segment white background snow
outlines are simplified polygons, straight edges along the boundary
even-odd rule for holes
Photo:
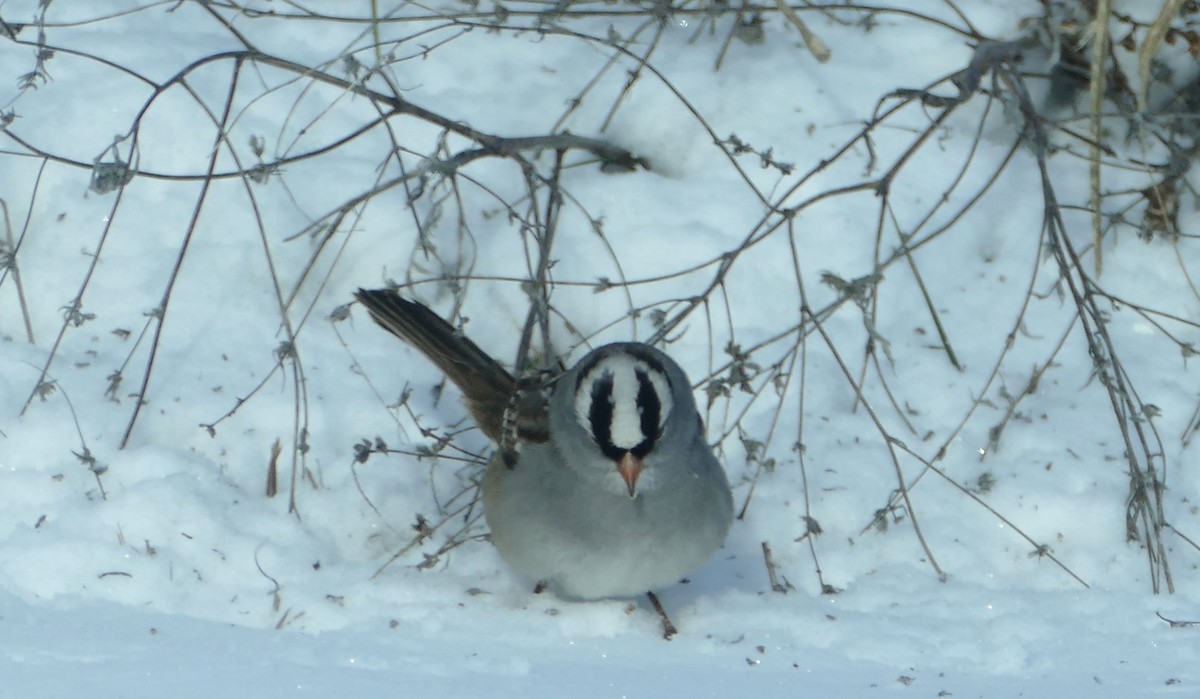
[[[1189,432],[1200,384],[1178,345],[1200,340],[1196,199],[1184,192],[1178,240],[1139,241],[1129,223],[1108,229],[1101,282],[1106,292],[1174,319],[1111,306],[1110,331],[1161,441],[1166,551],[1175,593],[1154,595],[1144,540],[1125,540],[1129,479],[1116,419],[1040,237],[1044,203],[1032,151],[1022,146],[975,206],[912,256],[964,369],[954,370],[939,343],[912,268],[903,259],[882,271],[874,331],[890,352],[866,371],[862,389],[888,434],[941,469],[991,509],[898,452],[918,524],[946,579],[941,581],[902,506],[871,525],[898,485],[889,450],[834,356],[859,380],[868,333],[860,310],[819,277],[862,278],[899,245],[896,232],[942,227],[999,168],[1022,128],[1015,107],[977,97],[953,113],[899,171],[881,224],[881,199],[870,189],[804,205],[788,227],[765,233],[766,199],[782,208],[873,178],[896,163],[941,110],[913,105],[871,132],[875,158],[861,140],[789,195],[800,176],[838,154],[898,87],[957,94],[946,77],[968,66],[974,45],[956,26],[1002,41],[1028,30],[1042,3],[995,1],[881,3],[922,13],[802,12],[833,54],[819,64],[784,17],[766,12],[764,43],[724,42],[732,17],[681,13],[643,29],[629,49],[656,48],[632,89],[621,96],[635,62],[627,56],[588,87],[613,52],[605,43],[557,33],[474,30],[435,19],[372,23],[241,15],[219,3],[54,0],[44,13],[47,79],[21,90],[19,77],[35,69],[38,26],[0,40],[0,112],[14,112],[0,144],[0,188],[35,341],[29,343],[14,275],[0,276],[0,697],[521,696],[1085,697],[1200,696],[1200,629],[1162,620],[1200,620],[1200,464]],[[390,150],[400,142],[408,170],[472,146],[412,117],[392,116],[390,139],[369,99],[266,63],[243,62],[217,173],[253,166],[252,137],[263,138],[263,162],[305,153],[260,185],[232,176],[203,185],[235,63],[194,60],[243,48],[233,30],[262,52],[348,79],[346,55],[373,66],[375,38],[396,53],[385,77],[409,102],[494,136],[533,136],[558,128],[611,141],[650,161],[650,171],[604,174],[594,162],[564,169],[561,184],[569,194],[553,249],[556,350],[652,334],[651,313],[629,321],[630,306],[675,312],[714,281],[721,257],[755,236],[667,347],[698,384],[725,371],[727,342],[754,351],[756,397],[735,387],[704,414],[744,513],[722,550],[685,583],[658,592],[681,632],[668,643],[642,599],[576,603],[539,595],[507,569],[474,523],[464,544],[431,558],[459,530],[479,465],[455,449],[487,453],[451,388],[436,401],[432,366],[351,308],[349,320],[330,320],[358,288],[410,281],[406,292],[448,315],[456,300],[447,276],[469,273],[462,310],[468,335],[496,356],[511,361],[528,305],[529,241],[502,203],[526,214],[526,181],[513,163],[487,158],[465,167],[458,192],[432,186],[412,202],[395,186],[352,208],[334,233],[305,226],[400,172]],[[1052,179],[1064,207],[1087,205],[1086,145],[1053,130]],[[121,449],[158,325],[154,317],[186,241],[143,406],[127,445]],[[142,171],[120,193],[91,191],[92,164],[121,158]],[[630,38],[644,17],[559,20],[565,30]],[[1110,137],[1128,160],[1165,161],[1162,144],[1130,142],[1114,117]],[[796,264],[812,309],[833,308],[793,357],[801,315]],[[713,140],[731,135],[797,170],[784,175],[751,152],[731,160]],[[1068,209],[1068,230],[1094,274],[1089,215]],[[284,335],[272,269],[296,331],[297,360],[275,354]],[[1150,174],[1106,168],[1105,191],[1142,190]],[[413,419],[455,437],[445,459],[416,458],[433,444]],[[311,10],[365,20],[370,2],[311,2]],[[1180,84],[1196,75],[1183,43],[1162,52]],[[0,8],[5,23],[33,23],[39,3],[7,0]],[[355,463],[354,444],[378,437],[396,451]],[[413,537],[418,514],[441,529],[384,568]],[[279,439],[279,495],[264,495],[272,443]],[[1053,115],[1082,134],[1084,95]],[[379,2],[378,14],[429,18],[433,9]],[[988,433],[1019,395],[1018,415],[991,446]],[[83,291],[84,323],[64,328],[64,308]],[[289,513],[297,423],[307,428]],[[300,14],[293,2],[248,2],[255,11]],[[769,544],[784,592],[771,590],[762,544]],[[186,80],[159,94],[134,73],[161,84],[188,67]],[[1148,22],[1158,3],[1117,3]],[[55,390],[30,398],[46,365]],[[417,218],[438,255],[417,249]],[[598,279],[639,282],[597,293]],[[766,445],[753,459],[739,435]],[[1063,564],[1040,556],[1014,525]],[[392,95],[384,75],[365,84]],[[804,540],[808,515],[823,532]],[[100,476],[77,457],[87,447]],[[548,175],[553,154],[532,161]],[[1136,75],[1136,55],[1117,56]],[[1110,198],[1110,213],[1135,200]]]

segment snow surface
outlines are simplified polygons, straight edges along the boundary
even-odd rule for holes
[[[885,271],[876,329],[896,361],[868,374],[866,393],[889,432],[940,467],[965,488],[992,478],[976,495],[1001,518],[932,473],[911,486],[914,511],[945,579],[939,580],[903,509],[886,515],[886,532],[871,525],[897,484],[888,449],[841,372],[831,347],[857,372],[866,338],[861,314],[845,303],[823,323],[832,343],[808,335],[802,384],[797,369],[781,400],[768,380],[759,400],[735,390],[705,414],[745,513],[709,565],[659,595],[682,632],[667,643],[645,601],[563,602],[512,576],[473,523],[467,543],[433,557],[458,529],[479,461],[379,453],[356,465],[352,445],[378,437],[397,450],[432,446],[414,422],[448,431],[465,415],[451,389],[435,401],[433,369],[352,308],[350,321],[328,320],[357,287],[415,278],[412,294],[448,314],[453,294],[436,279],[467,264],[472,274],[463,312],[471,338],[498,357],[512,358],[528,300],[515,282],[528,274],[520,229],[498,204],[519,201],[526,185],[510,163],[474,162],[460,204],[471,235],[457,236],[455,199],[438,190],[415,205],[431,221],[430,197],[444,197],[443,220],[431,223],[440,260],[414,252],[415,226],[402,189],[376,195],[322,250],[305,225],[397,170],[384,129],[287,167],[266,186],[139,175],[119,196],[88,191],[91,167],[143,108],[136,166],[147,174],[203,175],[231,79],[229,61],[203,67],[160,96],[113,64],[162,82],[204,56],[242,47],[199,3],[58,3],[46,11],[49,81],[19,92],[16,77],[33,69],[35,48],[0,39],[0,103],[17,113],[0,152],[0,183],[37,341],[27,342],[13,276],[0,284],[0,697],[425,696],[618,697],[787,696],[1121,697],[1200,696],[1200,627],[1170,626],[1162,619],[1200,620],[1200,550],[1164,530],[1176,594],[1153,595],[1145,547],[1124,540],[1128,480],[1116,425],[1077,328],[1054,355],[1074,308],[1054,295],[1054,269],[1040,245],[1041,185],[1024,148],[973,210],[914,255],[965,370],[950,368],[906,263]],[[803,13],[834,54],[819,65],[780,16],[769,14],[764,45],[734,41],[714,72],[727,24],[710,34],[698,14],[672,18],[650,62],[670,83],[644,73],[601,133],[633,63],[604,74],[564,127],[615,142],[650,160],[652,172],[602,174],[594,164],[566,169],[563,185],[604,228],[604,242],[574,205],[565,208],[555,251],[555,307],[594,342],[650,336],[650,322],[622,320],[629,308],[695,296],[766,212],[750,182],[774,201],[796,181],[742,155],[743,180],[697,119],[807,172],[853,137],[892,89],[925,86],[966,66],[973,49],[963,35],[900,14],[880,13],[868,29],[855,14]],[[604,45],[558,34],[469,31],[432,21],[381,24],[384,41],[405,37],[390,75],[408,101],[495,135],[545,134],[609,57]],[[799,321],[797,282],[785,231],[745,249],[705,309],[689,317],[669,350],[698,382],[722,369],[725,343],[737,341],[762,368],[785,359],[797,340],[767,341]],[[1162,440],[1166,520],[1192,541],[1200,540],[1197,444],[1181,439],[1198,399],[1194,368],[1145,316],[1115,310],[1110,329]],[[252,165],[251,135],[265,138],[265,160],[321,148],[378,116],[367,100],[269,66],[244,67],[229,133],[242,165],[222,151],[218,172]],[[996,106],[977,137],[984,101],[963,106],[914,156],[890,192],[897,225],[914,227],[947,188],[973,146],[975,164],[949,199],[960,204],[994,172],[1019,128]],[[815,203],[796,216],[799,262],[812,308],[837,302],[821,272],[851,280],[871,273],[880,198],[866,191]],[[1129,231],[1106,238],[1103,283],[1109,292],[1189,321],[1170,326],[1181,342],[1196,342],[1200,303],[1183,272],[1200,269],[1195,240],[1141,242]],[[367,24],[239,16],[221,11],[259,50],[341,75],[342,56],[373,41]],[[168,309],[145,404],[125,448],[121,448],[155,329],[153,321],[195,211],[200,211]],[[958,2],[981,34],[1010,39],[1040,2]],[[304,375],[301,409],[292,361],[277,371],[280,317],[264,248],[286,294],[300,288],[291,313]],[[913,107],[874,132],[880,162],[890,165],[937,111]],[[867,149],[860,144],[783,203],[866,180]],[[1083,161],[1064,152],[1053,160],[1060,200],[1087,203]],[[440,131],[397,117],[398,139],[417,156],[434,153]],[[992,450],[988,431],[1051,356],[1054,360]],[[1030,305],[996,383],[986,384],[1030,287],[1047,299]],[[293,514],[288,507],[298,411],[308,432]],[[96,316],[54,341],[86,277],[83,311]],[[445,526],[397,560],[418,516]],[[570,28],[632,35],[635,20],[600,18]],[[280,439],[280,495],[263,496],[272,444]],[[31,22],[37,2],[8,0],[0,10],[6,22]],[[50,354],[56,390],[26,403]],[[962,27],[950,4],[913,2],[908,5]],[[776,463],[760,474],[734,424]],[[880,388],[880,370],[915,428],[910,434]],[[1089,218],[1076,212],[1067,219],[1081,248],[1090,240]],[[1113,174],[1109,191],[1147,187],[1146,176]],[[787,593],[773,591],[763,559],[766,541]],[[472,430],[456,435],[456,446],[483,454],[485,440]],[[323,11],[368,14],[368,3],[325,3]],[[597,279],[645,281],[596,294]],[[1050,547],[1069,574],[1012,529]],[[1185,203],[1180,226],[1195,233],[1198,214]],[[105,470],[97,477],[78,457],[85,447]],[[561,350],[579,343],[565,327],[555,327]],[[258,10],[294,11],[292,3],[253,2]],[[123,366],[123,384],[107,396],[110,374]],[[387,407],[408,387],[410,410]],[[15,138],[56,156],[45,163]],[[910,485],[921,463],[900,461]],[[804,540],[808,515],[824,532]],[[468,145],[452,137],[442,157]],[[987,400],[955,431],[980,395]],[[804,471],[791,445],[803,440]]]

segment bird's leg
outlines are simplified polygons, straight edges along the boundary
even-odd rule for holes
[[[670,640],[678,631],[664,610],[656,595],[652,592],[646,592],[647,596],[656,612],[660,615],[663,625],[663,636],[664,640]]]

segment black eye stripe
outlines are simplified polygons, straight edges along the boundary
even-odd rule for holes
[[[611,431],[614,414],[614,408],[612,399],[613,389],[613,378],[611,373],[606,372],[596,378],[591,387],[591,398],[588,416],[592,435],[604,455],[615,461],[619,460],[625,452],[613,444]]]
[[[635,369],[635,375],[639,385],[639,389],[636,400],[640,415],[640,422],[641,432],[644,437],[643,441],[632,450],[636,456],[641,457],[650,450],[659,435],[662,409],[661,400],[647,373],[640,369]]]

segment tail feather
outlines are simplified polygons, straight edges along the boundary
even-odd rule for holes
[[[419,350],[443,372],[463,392],[467,408],[482,432],[496,443],[500,443],[503,430],[503,415],[517,389],[517,382],[502,366],[430,309],[418,303],[406,300],[392,289],[365,290],[360,288],[355,296],[363,305],[377,324]]]

